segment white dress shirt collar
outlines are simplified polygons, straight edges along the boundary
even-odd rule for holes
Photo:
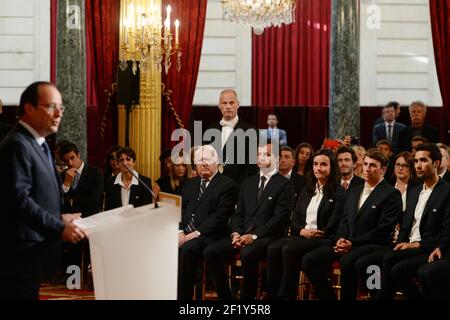
[[[20,124],[27,130],[32,134],[36,141],[40,146],[45,142],[45,137],[40,136],[34,128],[33,128],[27,123],[22,120],[19,120],[19,124]]]

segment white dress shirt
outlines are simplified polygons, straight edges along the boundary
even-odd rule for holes
[[[383,182],[383,179],[381,179],[375,186],[371,187],[367,184],[367,181],[364,185],[364,188],[362,193],[361,194],[360,200],[358,206],[358,210],[359,210],[370,195],[371,193],[382,180]]]
[[[318,228],[317,221],[318,213],[318,209],[323,197],[323,186],[321,187],[317,184],[315,191],[315,194],[311,199],[306,211],[306,225],[305,229],[316,229]]]
[[[127,206],[129,203],[130,194],[132,185],[138,185],[139,183],[137,179],[133,176],[130,185],[126,188],[122,181],[121,173],[119,173],[116,177],[114,184],[119,184],[121,187],[121,198],[122,206]],[[137,171],[133,170],[134,174],[138,175]]]
[[[222,141],[222,149],[223,149],[226,143],[226,142],[232,133],[235,127],[239,120],[239,118],[237,115],[231,120],[227,121],[223,119],[220,122],[220,123],[222,127],[222,137],[221,135]]]
[[[423,212],[431,194],[437,182],[434,185],[429,188],[428,189],[424,183],[423,188],[419,196],[418,202],[417,202],[414,214],[414,220],[410,235],[409,237],[410,243],[415,242],[421,241],[420,228],[420,224],[422,216],[423,216]]]

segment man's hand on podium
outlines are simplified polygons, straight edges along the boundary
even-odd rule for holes
[[[61,216],[62,220],[65,225],[63,232],[61,236],[61,240],[75,244],[83,239],[88,236],[87,235],[85,231],[78,227],[73,223],[74,220],[82,218],[81,217],[81,213],[77,213],[73,214],[62,214]]]

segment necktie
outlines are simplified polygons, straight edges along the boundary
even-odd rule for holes
[[[77,189],[78,183],[80,178],[80,174],[77,172],[76,171],[74,178],[72,182],[71,188],[74,190]]]
[[[207,183],[208,179],[202,179],[201,182],[199,193],[197,200],[198,201],[202,196],[206,188],[206,181]]]
[[[48,159],[50,165],[53,169],[53,163],[52,158],[48,144],[44,141],[44,142],[41,146],[41,147],[46,155]]]
[[[387,139],[391,144],[392,142],[392,124],[388,124],[388,134]]]
[[[195,223],[195,214],[194,212],[191,216],[187,226],[185,229],[186,234],[187,233],[190,233],[196,230]],[[198,202],[203,195],[206,188],[206,181],[207,183],[208,179],[202,179],[201,182],[199,193],[197,200]]]
[[[342,187],[347,190],[349,186],[349,183],[346,181],[345,180],[342,184]]]
[[[264,176],[261,176],[260,180],[261,182],[260,181],[260,186],[258,190],[258,200],[259,200],[263,192],[265,185],[265,181],[268,179]]]

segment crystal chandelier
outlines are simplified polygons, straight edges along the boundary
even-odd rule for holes
[[[120,55],[120,67],[124,72],[128,66],[127,59],[132,61],[133,74],[136,74],[139,60],[139,67],[141,72],[145,74],[150,70],[151,64],[155,65],[157,71],[161,72],[163,64],[166,75],[172,65],[171,56],[176,54],[176,68],[179,72],[181,68],[181,49],[179,45],[179,40],[180,24],[179,20],[175,20],[174,24],[175,34],[175,42],[173,45],[173,34],[171,28],[171,8],[169,4],[166,9],[166,16],[163,29],[161,11],[156,5],[152,7],[151,2],[144,8],[140,6],[135,7],[134,3],[130,3],[127,10],[126,15],[122,17],[121,30]]]
[[[256,32],[262,33],[265,28],[273,26],[281,26],[281,24],[289,24],[295,22],[295,8],[296,0],[221,0],[221,4],[223,12],[223,20],[229,21],[250,26],[254,28]]]

